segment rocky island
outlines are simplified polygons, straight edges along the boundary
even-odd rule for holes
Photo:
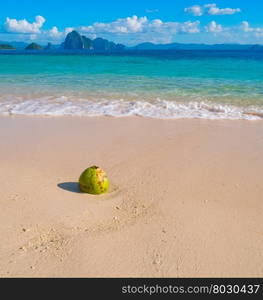
[[[6,44],[0,44],[0,50],[15,50],[15,49],[12,45]]]
[[[36,43],[32,43],[28,45],[25,49],[26,50],[41,50],[44,48]]]
[[[115,44],[115,43],[102,38],[97,38],[93,40],[88,38],[85,36],[81,35],[76,31],[75,30],[67,34],[65,41],[62,43],[61,48],[67,50],[91,50],[101,52],[118,51],[122,50],[126,47],[125,46],[121,44]]]

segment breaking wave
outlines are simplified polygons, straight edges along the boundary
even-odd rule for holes
[[[158,98],[153,101],[135,101],[119,99],[103,99],[97,100],[77,99],[70,97],[63,96],[59,97],[42,97],[31,99],[15,96],[0,97],[0,114],[5,115],[36,115],[59,116],[112,116],[116,117],[131,116],[137,116],[167,119],[192,118],[217,119],[234,119],[257,120],[263,118],[263,107],[253,106],[242,107],[223,104],[218,104],[207,101],[177,102],[164,100]]]

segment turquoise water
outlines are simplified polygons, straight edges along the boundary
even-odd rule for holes
[[[187,118],[195,117],[206,118],[257,119],[263,117],[263,53],[250,54],[246,52],[217,52],[210,53],[205,52],[165,53],[156,53],[149,55],[90,56],[66,55],[0,55],[0,113],[5,114],[67,115],[83,115],[87,116],[102,115],[124,116],[129,115],[137,115],[161,118]]]

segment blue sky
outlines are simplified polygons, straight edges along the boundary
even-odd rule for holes
[[[207,0],[139,0],[126,1],[122,0],[99,0],[95,1],[83,0],[68,1],[56,0],[2,0],[0,6],[0,40],[32,41],[60,43],[71,30],[75,29],[89,37],[94,38],[99,36],[129,45],[148,41],[158,43],[180,42],[189,43],[254,43],[263,44],[263,0]]]

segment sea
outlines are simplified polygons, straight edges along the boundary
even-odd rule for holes
[[[168,119],[189,118],[220,119],[234,119],[258,120],[263,119],[263,52],[257,51],[232,51],[190,50],[188,51],[140,51],[128,53],[91,55],[36,55],[32,54],[20,55],[0,55],[0,115],[37,115],[60,116],[68,115],[88,117],[97,116],[112,116],[116,117],[133,116]]]

